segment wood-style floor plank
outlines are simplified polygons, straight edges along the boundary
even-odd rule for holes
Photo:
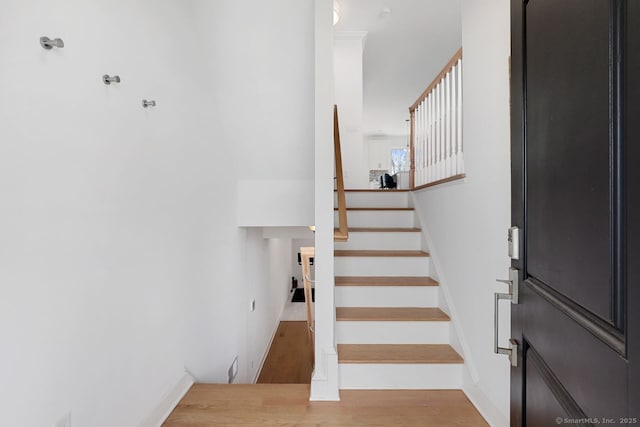
[[[381,192],[391,193],[400,192],[408,192],[412,190],[406,189],[346,189],[343,191],[348,192],[372,192],[376,193]],[[338,190],[334,190],[335,193]]]
[[[334,256],[339,257],[429,257],[429,253],[424,251],[414,250],[334,250]]]
[[[280,384],[309,384],[311,380],[312,369],[311,360],[311,351],[308,338],[306,321],[281,321],[258,378],[257,383]]]
[[[436,286],[440,285],[437,281],[429,277],[411,276],[404,277],[364,276],[335,276],[335,286]]]
[[[347,211],[414,211],[415,209],[411,207],[350,207],[352,208],[347,207]],[[339,208],[335,207],[333,211],[338,211]]]
[[[410,233],[417,232],[421,232],[421,228],[413,227],[351,227],[347,230],[350,232],[382,232],[380,233],[387,232],[405,232]]]
[[[338,307],[336,310],[336,320],[341,321],[449,321],[450,317],[437,307],[391,307],[387,308],[373,307]]]
[[[463,363],[462,357],[450,346],[446,344],[338,344],[338,357],[339,363],[363,363],[384,364],[388,363],[401,364],[423,364],[427,363],[450,364],[456,364]]]
[[[411,427],[482,426],[488,425],[461,390],[341,390],[340,395],[341,400],[336,402],[309,402],[309,385],[277,385],[273,384],[237,385],[196,384],[188,392],[164,423],[164,427],[215,427],[240,426],[248,427],[267,426],[311,426],[318,427],[341,426],[349,427],[400,426]]]

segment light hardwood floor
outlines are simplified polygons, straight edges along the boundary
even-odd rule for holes
[[[311,380],[312,367],[310,349],[307,331],[306,321],[281,321],[257,381],[258,383],[279,384],[309,384]]]
[[[463,393],[458,390],[384,390],[341,391],[341,402],[309,402],[309,385],[280,384],[229,385],[195,384],[165,422],[163,427],[248,426],[298,426],[302,427],[357,426],[365,427],[380,426],[418,426],[422,427],[471,426],[486,426],[487,424]]]

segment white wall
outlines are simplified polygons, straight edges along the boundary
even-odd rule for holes
[[[459,334],[467,351],[464,356],[471,371],[465,389],[493,425],[507,425],[509,409],[509,366],[507,357],[493,354],[493,292],[505,292],[504,285],[497,284],[494,279],[507,277],[508,267],[506,233],[510,223],[510,177],[508,60],[509,52],[509,4],[507,0],[463,0],[462,38],[463,42],[464,146],[467,179],[463,182],[426,189],[416,193],[415,201],[423,224],[430,236],[430,247],[441,281],[451,297],[449,304],[455,311]],[[502,340],[507,338],[509,327],[509,308],[506,302],[501,311]]]
[[[130,426],[143,422],[165,395],[183,378],[185,366],[200,381],[227,382],[227,369],[236,355],[240,360],[239,382],[253,380],[252,362],[260,361],[279,313],[279,282],[289,277],[290,242],[264,240],[259,233],[237,227],[237,183],[242,179],[313,180],[313,26],[311,1],[275,1],[253,23],[237,9],[260,8],[264,2],[220,0],[208,5],[214,13],[204,17],[199,3],[174,0],[65,0],[57,2],[6,0],[0,18],[0,171],[0,331],[3,346],[0,355],[0,407],[5,425],[48,426],[70,410],[73,426]],[[214,47],[195,30],[196,16],[223,37]],[[44,51],[37,42],[41,35],[64,38],[65,49]],[[120,74],[123,83],[106,87],[100,80],[103,73]],[[296,63],[289,56],[287,40],[297,40]],[[157,100],[156,108],[142,109],[141,98]],[[289,73],[272,64],[288,59]],[[257,298],[256,312],[249,314],[249,299]],[[265,25],[281,29],[265,37]],[[243,42],[227,48],[240,32]],[[282,157],[268,156],[275,145]],[[242,261],[261,258],[248,268]],[[263,119],[247,123],[248,114]],[[270,261],[258,256],[266,248]]]
[[[252,300],[256,301],[254,312],[247,310],[247,333],[246,337],[247,347],[246,372],[245,382],[252,382],[256,379],[267,349],[279,323],[285,302],[289,296],[289,292],[292,272],[290,260],[292,256],[291,240],[277,238],[261,239],[262,230],[255,228],[246,230],[250,236],[260,243],[248,249],[245,264],[248,273],[245,285],[247,289],[246,307],[250,307]]]
[[[407,148],[408,139],[408,135],[370,135],[365,138],[365,150],[367,161],[367,169],[384,169],[389,170],[391,167],[391,149],[398,149]]]
[[[241,177],[237,185],[238,224],[244,226],[313,225],[314,165],[313,158],[314,136],[314,88],[313,13],[312,0],[273,0],[268,2],[253,0],[195,0],[198,12],[198,31],[212,70],[210,77],[215,83],[217,108],[209,113],[211,118],[217,121],[218,131],[225,142],[220,148],[218,159],[212,166],[220,168],[225,162],[237,169]]]
[[[368,175],[364,150],[363,127],[363,52],[366,32],[356,31],[334,32],[334,74],[335,102],[338,107],[342,158],[345,188],[368,188]]]

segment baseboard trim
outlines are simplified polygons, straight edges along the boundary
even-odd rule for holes
[[[509,426],[509,419],[503,415],[482,390],[477,383],[473,383],[470,376],[467,372],[463,374],[463,391],[467,397],[491,427],[505,427]]]
[[[277,333],[279,327],[282,320],[275,321],[275,326],[272,331],[271,338],[265,350],[260,363],[252,381],[253,384],[256,384],[260,374],[269,352]],[[282,313],[279,318],[279,320],[282,316]]]
[[[166,420],[177,405],[194,383],[194,378],[187,372],[185,372],[178,382],[165,393],[158,404],[147,418],[146,418],[140,423],[140,427],[160,427]]]

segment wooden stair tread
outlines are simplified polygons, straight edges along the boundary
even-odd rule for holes
[[[339,257],[429,257],[429,253],[423,251],[415,250],[334,250],[334,256]]]
[[[437,307],[342,307],[336,307],[336,320],[339,321],[449,321],[450,317]]]
[[[396,277],[374,276],[335,276],[335,286],[439,286],[438,282],[430,277],[410,276],[404,277],[400,276]]]
[[[348,192],[361,192],[392,193],[396,192],[399,193],[412,191],[408,189],[346,189],[343,191]],[[336,188],[333,192],[337,192]]]
[[[338,363],[380,364],[459,364],[463,363],[463,359],[450,345],[444,344],[338,344]]]
[[[350,207],[352,208],[348,207],[345,209],[348,211],[414,211],[415,209],[411,207]],[[337,206],[334,210],[334,211],[338,211],[338,210]]]
[[[342,233],[338,230],[340,229],[334,229],[334,241],[337,242],[344,242],[348,241],[348,233]]]
[[[409,227],[352,227],[347,230],[350,232],[408,232],[406,233],[413,232],[421,232],[421,228]],[[333,229],[336,230],[338,229]]]

